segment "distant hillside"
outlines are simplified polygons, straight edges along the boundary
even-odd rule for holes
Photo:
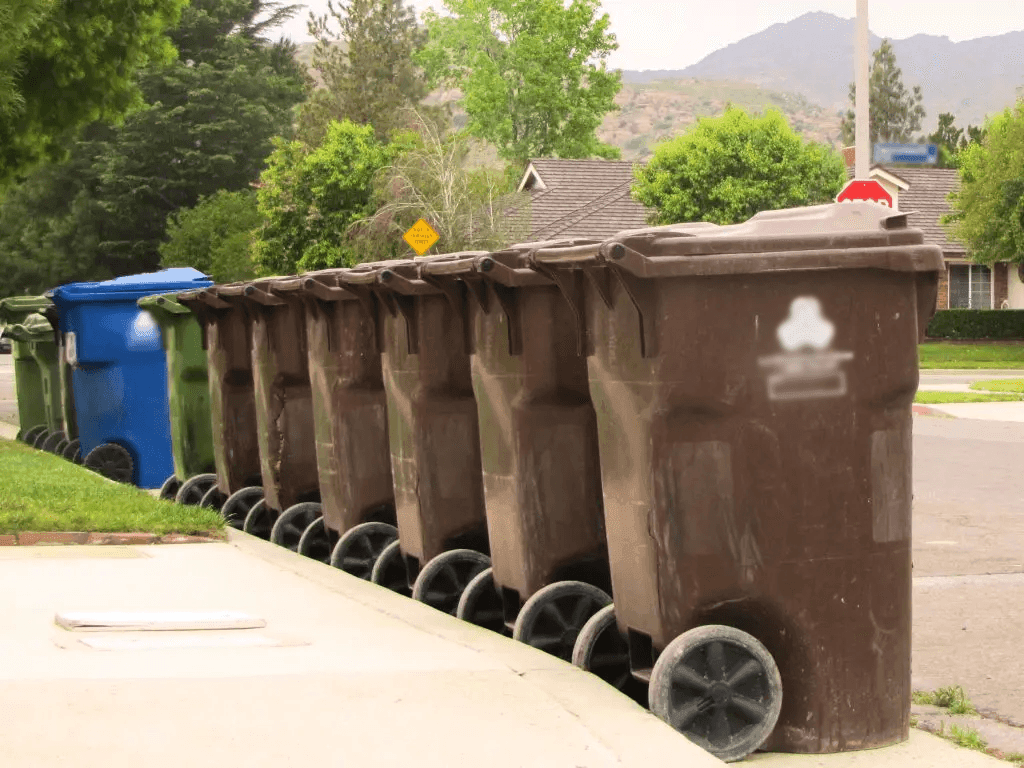
[[[747,81],[769,89],[798,93],[831,111],[848,108],[848,88],[853,79],[853,41],[855,21],[816,11],[767,29],[714,52],[692,66],[679,70],[624,72],[624,81],[631,84],[650,83],[663,79],[696,78],[704,80]],[[921,85],[927,114],[923,126],[926,131],[934,130],[938,114],[951,111],[957,118],[957,125],[981,124],[986,116],[1013,104],[1024,85],[1024,30],[955,43],[944,37],[921,35],[891,42],[906,86]],[[881,37],[870,35],[872,51],[880,45]]]
[[[786,117],[790,125],[805,138],[838,146],[840,120],[834,112],[810,103],[803,96],[764,88],[745,82],[711,81],[688,79],[629,82],[633,73],[626,72],[623,78],[624,84],[616,99],[620,110],[608,115],[597,133],[602,140],[620,148],[625,160],[642,160],[648,158],[657,142],[681,133],[700,117],[721,114],[729,102],[754,113],[760,113],[770,106],[779,109]],[[457,100],[460,95],[457,89],[433,92],[427,99],[428,103],[436,104]],[[313,43],[299,44],[297,59],[309,66],[312,59]],[[465,114],[456,109],[455,124],[460,127],[465,124]]]
[[[646,83],[625,83],[616,99],[621,111],[608,114],[597,134],[602,140],[621,148],[625,160],[643,160],[648,158],[657,142],[683,132],[701,117],[721,114],[729,102],[752,113],[761,113],[768,108],[775,108],[782,112],[791,126],[806,139],[838,146],[841,119],[834,112],[809,103],[803,96],[761,88],[750,83],[686,79],[682,80],[662,80]]]

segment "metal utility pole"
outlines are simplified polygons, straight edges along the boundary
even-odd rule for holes
[[[855,179],[866,181],[869,177],[870,157],[869,88],[869,43],[868,20],[868,0],[857,0],[857,17],[855,43]]]

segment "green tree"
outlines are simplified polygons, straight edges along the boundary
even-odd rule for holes
[[[159,246],[162,267],[191,266],[210,275],[218,284],[253,278],[255,271],[251,256],[251,247],[256,231],[264,221],[259,212],[255,192],[251,190],[228,191],[222,190],[202,199],[195,207],[178,211],[169,218],[167,226],[167,241]]]
[[[920,86],[915,86],[908,92],[902,80],[902,71],[897,65],[895,55],[889,40],[883,40],[879,48],[874,52],[869,82],[869,123],[870,143],[883,142],[905,143],[912,140],[912,136],[920,130],[925,113]],[[855,111],[851,107],[842,120],[842,140],[847,147],[855,142]],[[849,86],[850,105],[855,105],[856,97],[855,83]]]
[[[496,250],[522,240],[528,235],[527,196],[510,190],[505,169],[490,167],[471,167],[470,158],[476,142],[464,131],[455,132],[445,129],[439,122],[415,113],[410,120],[416,129],[414,142],[377,175],[376,212],[368,218],[355,223],[352,228],[359,252],[367,259],[388,259],[411,253],[400,237],[422,216],[437,232],[440,238],[432,250],[442,253],[469,250]]]
[[[621,86],[620,72],[607,70],[606,58],[617,46],[607,14],[598,16],[599,0],[573,0],[568,6],[559,0],[444,0],[447,17],[431,11],[423,13],[430,39],[420,58],[433,82],[460,88],[470,133],[495,145],[502,158],[520,165],[532,157],[556,156],[566,158],[619,157],[619,150],[599,141],[595,133],[607,113],[617,108],[613,101]]]
[[[98,279],[154,269],[160,263],[159,245],[165,235],[168,215],[222,189],[247,189],[258,177],[274,136],[291,130],[293,108],[303,93],[303,75],[294,59],[292,45],[265,41],[266,23],[288,7],[256,0],[194,0],[171,35],[182,55],[174,63],[145,67],[136,77],[149,105],[129,115],[120,126],[93,123],[79,140],[71,143],[69,160],[39,166],[0,203],[0,268],[20,281],[10,289],[42,284],[40,289],[71,280]]]
[[[1024,102],[1018,102],[1014,108],[1008,109],[988,122],[983,143],[971,142],[960,152],[960,189],[950,195],[951,213],[942,220],[952,236],[965,244],[972,259],[989,264],[999,261],[1024,262]]]
[[[115,121],[142,103],[134,73],[146,64],[170,62],[174,55],[174,48],[164,32],[177,23],[186,0],[7,0],[0,9],[0,123],[0,184],[6,184],[41,160],[63,157],[69,133],[93,120]]]
[[[313,147],[321,142],[331,121],[348,119],[356,123],[374,125],[379,140],[385,140],[400,124],[400,115],[406,108],[418,106],[428,92],[425,77],[412,58],[425,44],[426,34],[417,24],[414,11],[399,0],[352,0],[347,5],[329,0],[327,14],[310,16],[309,31],[315,40],[312,69],[315,78],[322,86],[314,89],[300,111],[299,138]]]
[[[844,164],[840,156],[824,145],[806,143],[789,127],[781,113],[772,109],[760,117],[752,117],[740,108],[731,107],[721,116],[701,119],[683,135],[657,145],[649,164],[635,168],[636,182],[632,188],[634,199],[653,209],[649,219],[652,224],[705,221],[721,224],[743,222],[759,211],[830,202],[847,181]]]
[[[937,130],[926,137],[922,137],[922,143],[933,143],[937,145],[939,150],[939,156],[937,164],[938,168],[955,168],[957,164],[956,154],[964,131],[954,126],[955,117],[950,113],[943,113],[938,116],[938,123]]]
[[[272,148],[272,137],[290,134],[294,107],[303,96],[303,74],[294,60],[294,46],[286,41],[269,45],[254,32],[253,0],[193,0],[179,32],[172,33],[182,54],[178,63],[146,72],[141,86],[151,105],[128,116],[101,159],[101,186],[97,194],[109,218],[102,256],[115,272],[154,268],[159,262],[159,245],[164,238],[168,216],[179,209],[195,207],[201,197],[218,191],[246,189],[257,179]]]
[[[278,141],[258,188],[258,207],[264,222],[254,242],[253,253],[257,272],[262,275],[287,274],[336,266],[349,266],[364,259],[353,242],[351,228],[354,222],[368,218],[374,211],[374,181],[380,170],[389,164],[400,145],[385,145],[376,138],[373,126],[356,124],[347,120],[329,124],[323,143],[312,151],[299,141]]]

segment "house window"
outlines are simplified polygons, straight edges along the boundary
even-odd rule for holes
[[[949,265],[949,308],[991,309],[992,305],[992,273],[989,267],[981,265]]]

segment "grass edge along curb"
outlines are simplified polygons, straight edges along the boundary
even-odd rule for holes
[[[1017,402],[1024,401],[1024,394],[1010,393],[951,392],[928,390],[920,390],[915,394],[914,403],[929,405],[968,403],[1001,402]]]
[[[224,537],[224,521],[217,511],[181,505],[159,499],[133,486],[114,483],[84,468],[17,442],[0,438],[0,535],[34,534],[46,533],[51,539],[60,533],[66,538],[74,534],[136,534],[159,537],[200,535]]]
[[[0,534],[0,547],[29,546],[102,545],[124,546],[139,545],[165,545],[191,543],[225,543],[227,539],[225,533],[173,533],[160,535],[141,532],[81,532],[59,531],[22,531],[17,533]]]
[[[982,380],[973,382],[969,385],[969,389],[990,392],[1019,393],[1024,394],[1024,378],[1019,379],[1002,379]]]
[[[928,341],[918,346],[920,370],[984,370],[989,369],[1024,370],[1024,342],[1016,343],[966,343],[943,341]]]

